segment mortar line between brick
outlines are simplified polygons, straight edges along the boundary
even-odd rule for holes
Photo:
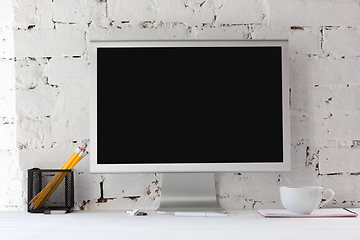
[[[320,44],[320,48],[323,53],[324,53],[324,47],[323,49],[324,39],[324,32],[325,28],[323,25],[320,30],[321,35]]]

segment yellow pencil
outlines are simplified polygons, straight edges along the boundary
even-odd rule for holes
[[[85,150],[87,149],[83,149],[83,152],[81,153],[80,154],[71,164],[69,168],[70,169],[71,169],[83,158],[88,155],[89,152]]]
[[[80,147],[79,146],[71,156],[65,163],[62,167],[61,169],[67,169],[67,168],[69,164],[70,163],[82,152],[82,148]]]

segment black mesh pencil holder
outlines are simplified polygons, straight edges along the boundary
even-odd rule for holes
[[[74,175],[72,170],[42,170],[37,168],[33,168],[28,170],[28,212],[35,213],[43,213],[49,210],[64,210],[68,213],[71,212],[74,207]]]

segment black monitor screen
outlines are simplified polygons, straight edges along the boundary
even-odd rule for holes
[[[187,163],[266,162],[283,162],[282,105],[282,70],[281,47],[159,47],[97,48],[97,142],[98,154],[97,161],[101,164]],[[111,156],[117,150],[117,157],[109,157],[107,149],[112,149]]]

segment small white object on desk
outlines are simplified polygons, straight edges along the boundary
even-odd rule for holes
[[[134,216],[138,214],[139,213],[139,209],[135,209],[133,210],[129,210],[125,212],[128,214]]]
[[[227,217],[230,215],[223,213],[216,213],[200,212],[175,212],[175,216],[186,217]]]
[[[145,212],[140,212],[139,209],[133,209],[135,210],[129,211],[129,210],[125,212],[128,214],[134,216],[145,216],[148,214]]]
[[[65,214],[66,212],[66,210],[53,210],[47,209],[49,210],[45,210],[44,213],[45,214]]]

